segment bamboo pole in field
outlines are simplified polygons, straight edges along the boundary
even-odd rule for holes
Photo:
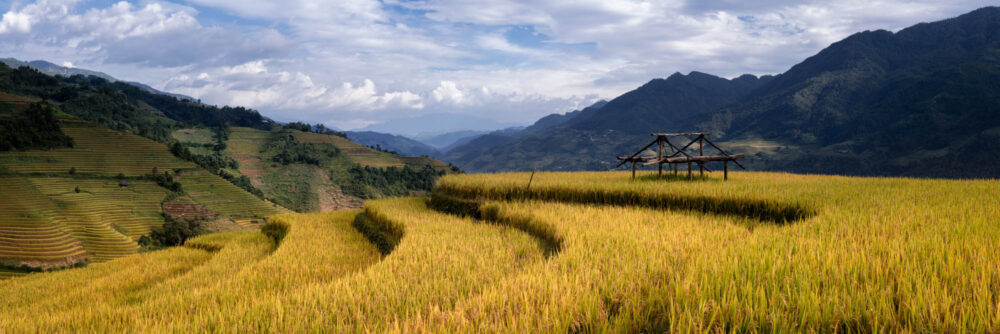
[[[530,186],[533,180],[533,177],[535,173],[535,170],[533,169],[531,174],[529,178],[529,181],[527,185],[525,191],[526,196],[529,190],[530,190]],[[634,162],[633,165],[634,167]]]

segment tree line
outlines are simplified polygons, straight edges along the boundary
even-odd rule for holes
[[[395,167],[379,168],[355,165],[349,169],[350,179],[347,184],[343,185],[342,189],[346,194],[366,199],[393,196],[408,196],[414,191],[431,191],[437,178],[445,175],[428,164],[418,170],[405,165],[401,168]]]
[[[64,147],[74,147],[73,139],[64,133],[58,123],[55,107],[45,102],[31,103],[28,108],[22,112],[11,113],[8,118],[0,118],[0,151],[39,149],[48,149]]]

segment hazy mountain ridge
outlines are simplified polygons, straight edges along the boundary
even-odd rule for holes
[[[511,128],[495,131],[467,139],[462,142],[443,151],[442,159],[450,161],[461,161],[475,158],[489,152],[492,148],[503,145],[520,138],[543,131],[547,129],[561,125],[582,114],[595,111],[606,105],[607,101],[601,100],[583,109],[571,111],[564,114],[550,114],[540,119],[530,126],[523,128]]]
[[[517,124],[501,122],[486,117],[458,114],[437,113],[406,118],[395,119],[380,123],[370,125],[351,131],[371,131],[405,136],[411,138],[431,137],[451,132],[472,130],[477,131],[491,131],[516,126]]]
[[[456,146],[464,143],[478,136],[489,133],[491,131],[464,130],[429,136],[419,136],[412,138],[441,151],[447,151]]]
[[[559,127],[497,145],[482,154],[448,155],[448,160],[467,170],[482,171],[542,169],[555,170],[603,169],[613,166],[615,155],[629,154],[649,140],[650,131],[711,131],[713,138],[749,155],[751,169],[821,173],[963,177],[996,177],[1000,175],[990,151],[1000,134],[1000,33],[1000,9],[991,6],[949,20],[918,24],[895,33],[882,30],[856,33],[830,46],[779,75],[761,77],[745,76],[728,80],[697,72],[654,80],[611,101],[603,108],[579,115]]]
[[[468,170],[478,171],[527,170],[533,169],[552,170],[598,170],[613,167],[614,156],[626,151],[633,151],[649,140],[649,133],[665,130],[660,124],[677,122],[712,110],[732,102],[769,81],[771,76],[759,77],[748,75],[729,80],[698,72],[692,72],[687,75],[676,73],[665,79],[654,79],[640,87],[597,107],[585,108],[561,124],[515,137],[501,138],[495,137],[471,142],[451,151],[444,159]]]
[[[349,131],[345,132],[350,140],[369,147],[378,147],[384,150],[392,151],[401,154],[411,156],[436,156],[440,154],[438,150],[430,146],[419,141],[402,136],[384,133],[369,131]]]

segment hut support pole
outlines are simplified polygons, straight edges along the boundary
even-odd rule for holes
[[[687,173],[688,180],[692,180],[693,179],[692,172],[692,164],[690,161],[687,163],[688,167],[688,175]]]
[[[724,163],[724,180],[728,180],[728,160],[725,160]]]
[[[632,179],[635,180],[636,176],[636,162],[634,159],[632,162]]]
[[[664,146],[662,137],[657,137],[658,149],[658,160],[660,161],[658,164],[658,178],[662,178],[663,170],[663,162],[662,162]]]
[[[704,144],[704,135],[700,135],[698,139],[699,145],[699,156],[704,156],[703,148]],[[702,178],[704,178],[704,168],[703,164],[699,164],[699,170],[701,179]]]

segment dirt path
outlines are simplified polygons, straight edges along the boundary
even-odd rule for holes
[[[319,172],[318,179],[322,180],[323,184],[316,190],[318,195],[319,203],[319,211],[324,212],[346,209],[352,209],[361,208],[363,203],[362,199],[344,194],[339,186],[334,184],[325,173]]]

